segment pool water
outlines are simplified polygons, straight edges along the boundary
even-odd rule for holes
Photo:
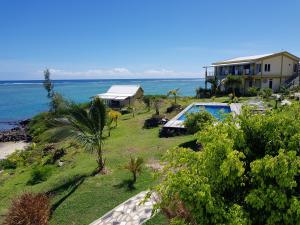
[[[178,118],[178,120],[183,121],[186,119],[187,114],[192,113],[198,112],[202,110],[205,110],[214,116],[216,119],[221,120],[223,119],[225,115],[231,112],[231,110],[229,106],[210,105],[209,105],[194,105],[189,109],[182,115]]]

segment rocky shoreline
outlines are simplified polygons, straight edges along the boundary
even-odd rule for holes
[[[16,122],[10,123],[10,125],[14,125],[17,126],[9,130],[0,131],[0,142],[14,142],[21,141],[30,142],[32,139],[30,135],[28,133],[28,125],[30,121],[30,119],[26,119],[28,120],[24,120]]]

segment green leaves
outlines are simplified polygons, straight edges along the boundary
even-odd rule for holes
[[[267,112],[263,115],[256,115],[247,110],[240,116],[236,118],[228,118],[222,123],[207,126],[195,135],[198,143],[202,145],[202,151],[196,152],[183,148],[176,148],[168,151],[164,158],[165,166],[160,175],[162,181],[156,188],[162,199],[160,207],[168,212],[167,214],[177,223],[200,224],[299,224],[300,218],[300,107],[296,102],[293,106]]]

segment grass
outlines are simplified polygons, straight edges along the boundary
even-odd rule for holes
[[[166,217],[165,217],[161,212],[157,214],[152,218],[145,223],[145,225],[167,225],[168,223],[168,221]]]
[[[33,166],[25,167],[20,167],[15,170],[7,170],[0,174],[0,224],[10,204],[11,199],[24,192],[47,192],[52,193],[51,203],[56,207],[52,215],[50,222],[51,225],[86,225],[97,219],[116,206],[141,191],[148,189],[156,183],[150,168],[146,167],[141,175],[138,179],[134,190],[129,190],[124,183],[131,178],[131,174],[124,169],[124,165],[128,162],[131,156],[142,157],[146,164],[158,162],[168,149],[193,140],[193,136],[189,135],[169,138],[158,138],[158,132],[159,128],[149,129],[143,129],[143,124],[145,119],[149,118],[154,111],[146,112],[140,109],[133,118],[131,114],[125,115],[120,118],[118,122],[118,127],[111,131],[111,137],[107,138],[104,143],[104,154],[108,171],[107,175],[89,176],[96,167],[95,156],[84,151],[77,147],[67,147],[67,154],[62,158],[65,163],[62,167],[53,165],[51,169],[51,174],[46,181],[33,185],[27,185]],[[209,99],[178,98],[178,103],[185,107],[195,101],[207,102],[213,100]],[[168,224],[163,215],[160,213],[146,223],[149,224]],[[49,132],[45,132],[40,135],[38,140],[46,142],[49,138]],[[228,101],[228,97],[214,98],[215,102],[224,102]],[[168,99],[165,102],[161,112],[164,112],[172,100]],[[60,145],[69,146],[70,142],[61,142]],[[166,115],[169,119],[177,113],[176,112]],[[240,98],[242,102],[249,98]]]
[[[149,129],[143,129],[143,124],[145,119],[150,117],[153,112],[144,112],[142,111],[133,118],[130,114],[122,116],[119,121],[118,127],[112,130],[111,136],[105,140],[104,147],[104,154],[108,171],[107,175],[89,176],[96,167],[96,162],[94,156],[80,149],[72,148],[68,148],[67,155],[63,157],[65,164],[61,167],[53,166],[51,174],[46,181],[33,185],[27,185],[33,167],[21,167],[14,170],[6,171],[0,175],[0,214],[3,218],[10,204],[12,198],[26,191],[37,192],[50,192],[55,194],[52,199],[52,203],[57,206],[50,220],[50,224],[58,224],[62,225],[67,224],[77,225],[90,223],[127,199],[141,191],[149,189],[155,182],[151,169],[145,167],[144,171],[138,179],[134,190],[130,190],[122,184],[131,178],[131,174],[124,169],[124,165],[129,161],[131,155],[141,157],[145,160],[145,164],[153,162],[158,162],[167,149],[171,148],[192,139],[192,136],[182,136],[171,138],[158,138],[158,132],[159,128]],[[47,137],[46,132],[42,136]],[[63,141],[61,144],[66,145]]]

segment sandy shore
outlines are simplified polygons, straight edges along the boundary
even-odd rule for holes
[[[17,150],[22,150],[29,144],[22,141],[18,141],[20,142],[0,142],[0,159],[4,159],[5,158],[10,154]]]

